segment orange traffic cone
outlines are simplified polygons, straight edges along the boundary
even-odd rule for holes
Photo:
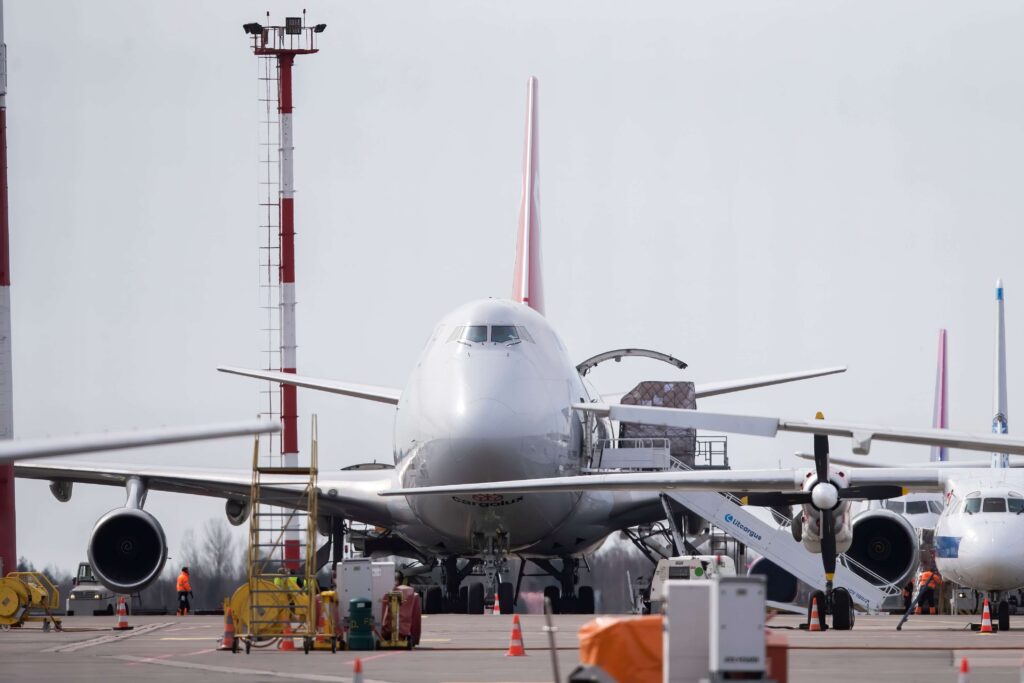
[[[821,631],[821,624],[818,609],[817,596],[812,599],[810,618],[808,629],[810,631]]]
[[[133,627],[128,624],[125,598],[121,596],[118,601],[117,614],[117,620],[116,625],[111,629],[120,631],[133,629]]]
[[[989,600],[986,598],[983,605],[983,611],[981,625],[979,632],[989,634],[993,633],[993,630],[991,618]]]
[[[520,624],[519,615],[515,614],[513,619],[513,623],[509,649],[506,653],[506,656],[526,656]]]
[[[295,651],[296,649],[292,636],[292,630],[289,622],[285,622],[282,636],[278,645],[278,649],[284,651]]]
[[[218,648],[219,651],[236,651],[235,636],[235,630],[231,608],[226,605],[224,610],[225,616],[224,632],[221,644]]]
[[[353,678],[351,683],[363,683],[363,675],[361,661],[358,657],[354,661]]]
[[[958,677],[958,683],[969,683],[970,679],[970,674],[968,662],[967,658],[962,658],[960,665]]]
[[[497,615],[501,614],[499,595],[496,592],[493,607],[492,614]]]

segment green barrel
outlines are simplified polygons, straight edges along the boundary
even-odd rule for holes
[[[375,640],[373,632],[373,609],[372,600],[365,598],[354,598],[349,601],[347,646],[351,650],[375,650]]]

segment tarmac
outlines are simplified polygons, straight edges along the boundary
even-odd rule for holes
[[[158,616],[130,617],[133,631],[112,632],[114,617],[67,617],[62,632],[44,632],[36,625],[0,632],[0,681],[190,681],[258,682],[267,681],[352,681],[353,659],[361,658],[366,683],[444,683],[499,682],[544,683],[553,681],[551,653],[542,615],[521,616],[526,657],[505,657],[511,629],[510,616],[425,615],[421,646],[411,651],[329,652],[291,652],[253,649],[251,654],[216,651],[224,627],[221,616]],[[991,635],[972,633],[968,625],[976,616],[923,616],[910,619],[901,632],[896,632],[897,616],[858,616],[854,631],[809,633],[797,630],[798,616],[777,616],[768,623],[789,639],[789,682],[794,683],[836,683],[848,681],[915,681],[937,683],[956,681],[960,659],[967,656],[972,670],[971,683],[1021,682],[1021,661],[1024,656],[1024,628]],[[578,662],[578,628],[592,616],[556,615],[556,654],[563,682]]]

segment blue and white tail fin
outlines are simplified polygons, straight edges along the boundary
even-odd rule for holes
[[[936,383],[935,392],[935,400],[932,426],[935,428],[948,429],[948,400],[947,367],[947,333],[946,329],[939,329],[939,338]],[[944,446],[936,446],[931,449],[931,461],[948,461],[948,448]]]
[[[1004,306],[1004,292],[1001,278],[996,282],[996,343],[994,369],[995,380],[994,384],[993,405],[994,414],[992,424],[992,433],[1003,434],[1008,433],[1007,387],[1006,378],[1006,358],[1005,335]],[[1009,459],[1006,453],[994,453],[992,457],[992,468],[1005,468],[1009,466]]]
[[[521,205],[518,230],[512,299],[526,304],[541,314],[544,310],[540,249],[540,231],[539,208],[540,200],[539,177],[539,137],[537,108],[538,90],[536,77],[530,77],[528,81],[527,114],[524,152]]]

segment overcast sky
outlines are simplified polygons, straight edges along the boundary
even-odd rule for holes
[[[400,388],[437,318],[468,299],[510,295],[527,76],[540,78],[542,228],[548,314],[577,360],[622,345],[669,351],[692,365],[683,374],[650,362],[624,363],[592,374],[601,392],[627,389],[640,379],[716,380],[847,363],[845,376],[703,401],[702,408],[809,418],[819,408],[831,418],[915,426],[930,425],[937,330],[948,326],[952,427],[988,431],[992,413],[994,281],[1006,279],[1011,429],[1023,365],[1014,351],[1024,336],[1022,254],[1024,135],[1024,7],[1016,2],[546,2],[273,2],[278,19],[305,6],[311,23],[327,22],[319,54],[297,60],[295,88],[299,372]],[[8,123],[16,434],[21,437],[245,418],[257,412],[259,382],[216,374],[216,364],[259,366],[257,65],[240,25],[264,17],[253,2],[72,2],[7,0],[5,22],[9,72]],[[84,558],[88,533],[101,513],[124,502],[123,490],[78,485],[69,504],[56,503],[43,482],[18,482],[18,551],[40,565],[72,566]],[[321,470],[390,457],[393,408],[300,390],[304,452],[311,412],[320,414]],[[164,523],[173,557],[185,530],[224,513],[219,501],[153,492],[146,507]],[[250,444],[245,440],[134,453],[149,462],[248,468]],[[730,439],[733,466],[792,465],[808,438]],[[877,447],[872,452],[907,461],[928,458],[928,449]]]

